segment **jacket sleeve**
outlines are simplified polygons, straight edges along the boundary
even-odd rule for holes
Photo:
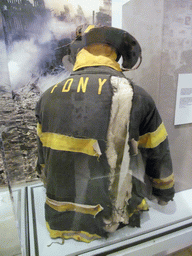
[[[37,120],[37,148],[38,156],[36,168],[37,173],[41,176],[42,174],[42,170],[44,169],[44,165],[43,148],[42,143],[40,139],[41,129],[40,111],[40,101],[38,101],[36,105],[35,113]]]
[[[145,171],[151,182],[152,186],[152,191],[154,195],[158,197],[162,200],[166,202],[173,199],[174,193],[174,177],[172,169],[172,162],[169,147],[167,133],[165,127],[163,123],[156,127],[156,130],[152,131],[142,134],[139,138],[138,147],[139,147],[145,163]],[[151,118],[149,122],[153,123],[153,118]],[[155,115],[159,115],[157,109]],[[144,127],[141,128],[144,130]]]
[[[167,202],[173,199],[174,195],[174,177],[172,167],[172,162],[169,147],[168,139],[168,135],[159,113],[153,100],[146,92],[141,90],[141,93],[136,94],[135,98],[133,102],[135,110],[133,108],[132,118],[133,120],[136,116],[139,123],[135,123],[140,127],[137,136],[138,148],[139,148],[143,158],[145,167],[145,172],[151,182],[153,195],[158,197],[161,200]]]

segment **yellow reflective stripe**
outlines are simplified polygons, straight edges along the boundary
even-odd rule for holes
[[[101,155],[93,148],[98,144],[97,140],[93,139],[84,139],[71,137],[59,134],[47,132],[42,132],[42,128],[40,124],[37,124],[37,133],[44,147],[48,147],[55,150],[67,151],[74,152],[78,152],[90,155],[99,157]]]
[[[142,201],[136,208],[133,212],[134,213],[129,214],[129,219],[135,212],[142,211],[148,211],[149,209],[149,205],[147,203],[145,197]]]
[[[153,187],[159,189],[168,189],[173,187],[174,185],[174,175],[172,174],[166,178],[156,179],[151,178],[152,184]]]
[[[59,212],[72,211],[73,211],[85,214],[89,214],[95,216],[101,211],[103,210],[103,207],[99,204],[94,206],[90,205],[86,205],[73,203],[69,202],[63,202],[57,201],[47,198],[45,203],[55,210]]]
[[[40,137],[42,133],[42,125],[38,123],[37,124],[37,135]]]
[[[165,140],[168,134],[163,123],[161,123],[161,124],[157,129],[156,131],[149,133],[143,135],[139,137],[138,145],[139,147],[148,148],[154,148],[156,147]]]
[[[89,25],[86,29],[84,33],[88,33],[91,29],[95,28],[95,25]]]
[[[137,210],[144,211],[148,211],[149,209],[149,205],[147,203],[145,198],[144,198],[141,203],[141,205],[140,203],[137,207]]]
[[[46,222],[46,226],[50,234],[51,239],[52,238],[56,238],[60,237],[64,239],[70,239],[72,238],[78,241],[80,241],[84,242],[89,243],[94,240],[96,239],[100,239],[101,237],[99,235],[95,234],[91,234],[87,232],[83,231],[65,231],[55,230],[51,229],[48,223],[49,222]]]

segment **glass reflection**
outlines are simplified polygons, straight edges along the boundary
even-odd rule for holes
[[[27,24],[23,25],[22,20],[17,17],[17,25],[10,27],[9,18],[14,16],[15,10],[7,0],[1,4],[1,16],[4,26],[0,31],[6,33],[1,45],[2,55],[6,63],[4,55],[6,47],[8,55],[9,78],[7,65],[2,65],[1,97],[2,111],[1,135],[3,141],[4,167],[1,172],[1,183],[8,185],[13,197],[17,219],[21,229],[23,216],[29,215],[29,223],[20,231],[20,235],[25,234],[27,225],[33,226],[33,235],[35,246],[31,250],[37,255],[42,250],[50,252],[54,245],[48,247],[52,242],[45,230],[40,227],[44,221],[44,212],[45,190],[35,170],[37,153],[36,130],[36,119],[34,113],[36,103],[43,92],[52,85],[66,78],[72,69],[67,56],[63,59],[63,55],[67,55],[67,46],[73,39],[77,22],[82,23],[86,22],[82,9],[78,8],[75,23],[69,8],[65,6],[63,11],[53,17],[49,8],[45,8],[43,1],[31,3],[27,1],[21,10],[28,18]],[[190,58],[190,50],[191,42],[187,33],[191,30],[191,5],[189,0],[182,4],[177,1],[164,1],[164,7],[162,3],[155,4],[151,2],[150,13],[141,11],[146,9],[145,0],[142,5],[135,0],[129,2],[123,6],[123,28],[133,34],[141,44],[143,51],[143,63],[137,71],[126,72],[126,76],[133,79],[133,81],[141,86],[153,96],[168,132],[174,171],[176,178],[176,192],[183,191],[191,188],[191,144],[189,140],[191,136],[191,124],[175,126],[173,122],[175,114],[176,94],[178,78],[178,74],[191,73],[190,63],[186,63]],[[167,217],[169,222],[174,215],[173,222],[180,222],[180,215],[177,215],[177,206],[174,200],[170,206],[161,207],[152,201],[149,206],[154,210],[154,219],[159,213],[166,214],[161,216]],[[148,228],[156,229],[167,224],[161,219],[161,225],[155,223],[147,212],[142,219],[143,228],[140,234],[147,232]],[[115,242],[118,248],[118,242],[137,234],[124,228],[117,232],[116,237],[109,237],[108,245]],[[110,25],[110,12],[100,10],[102,11],[91,14],[89,21],[91,23],[97,19],[103,22],[106,21],[105,25]],[[176,198],[180,198],[182,207],[186,210],[181,219],[190,219],[190,208],[185,201],[186,195],[180,193]],[[46,237],[46,243],[39,244],[38,240],[40,236]],[[134,173],[135,177],[145,182],[141,173]],[[24,246],[29,248],[29,233],[24,242]],[[95,243],[85,248],[97,248],[99,244]],[[24,215],[18,208],[24,209],[28,205]],[[137,10],[137,19],[132,15]],[[147,190],[151,190],[146,182]],[[45,24],[50,24],[49,30]],[[107,243],[103,242],[100,242],[103,246]],[[22,201],[22,196],[27,198]],[[34,31],[38,34],[32,35]],[[85,249],[80,246],[81,251]],[[142,32],[139,28],[143,28]],[[57,242],[61,242],[58,238]]]

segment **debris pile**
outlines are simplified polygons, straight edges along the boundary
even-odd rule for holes
[[[10,179],[11,184],[19,182],[25,182],[32,181],[38,179],[35,169],[37,154],[36,133],[36,129],[35,106],[38,99],[40,95],[40,91],[34,82],[33,84],[20,88],[19,90],[10,92],[5,90],[1,86],[0,91],[0,95],[1,99],[0,104],[1,111],[0,116],[0,123],[1,141],[2,145],[1,150],[2,152],[0,162],[1,166],[0,173],[0,184],[7,184],[6,176]]]

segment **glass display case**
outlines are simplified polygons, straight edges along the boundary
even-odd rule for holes
[[[106,0],[98,2],[87,7],[83,1],[75,3],[66,1],[65,5],[59,1],[54,5],[45,0],[39,1],[13,2],[4,0],[0,5],[1,9],[0,16],[0,48],[1,56],[0,65],[1,69],[0,96],[1,111],[0,115],[1,149],[0,195],[2,205],[6,203],[7,210],[2,207],[1,222],[6,224],[1,226],[2,230],[12,231],[9,237],[4,238],[4,243],[0,243],[0,255],[22,255],[26,256],[77,255],[168,255],[192,244],[192,173],[191,169],[192,135],[191,125],[192,121],[191,95],[192,91],[191,81],[192,77],[191,54],[192,38],[192,0],[166,0],[132,0],[128,1]],[[106,238],[99,239],[89,243],[79,242],[72,239],[51,239],[45,223],[45,212],[46,190],[36,171],[37,152],[35,104],[46,89],[64,79],[70,74],[72,67],[67,58],[68,54],[68,45],[73,41],[76,27],[84,23],[98,24],[119,28],[127,31],[137,39],[142,49],[142,63],[138,69],[124,72],[125,76],[144,89],[152,96],[160,113],[168,134],[169,141],[175,179],[175,195],[174,200],[163,206],[149,193],[146,199],[150,210],[142,213],[140,227],[125,226],[117,230]],[[145,186],[146,190],[150,190],[144,179],[144,167],[141,163],[139,173],[133,173]]]

